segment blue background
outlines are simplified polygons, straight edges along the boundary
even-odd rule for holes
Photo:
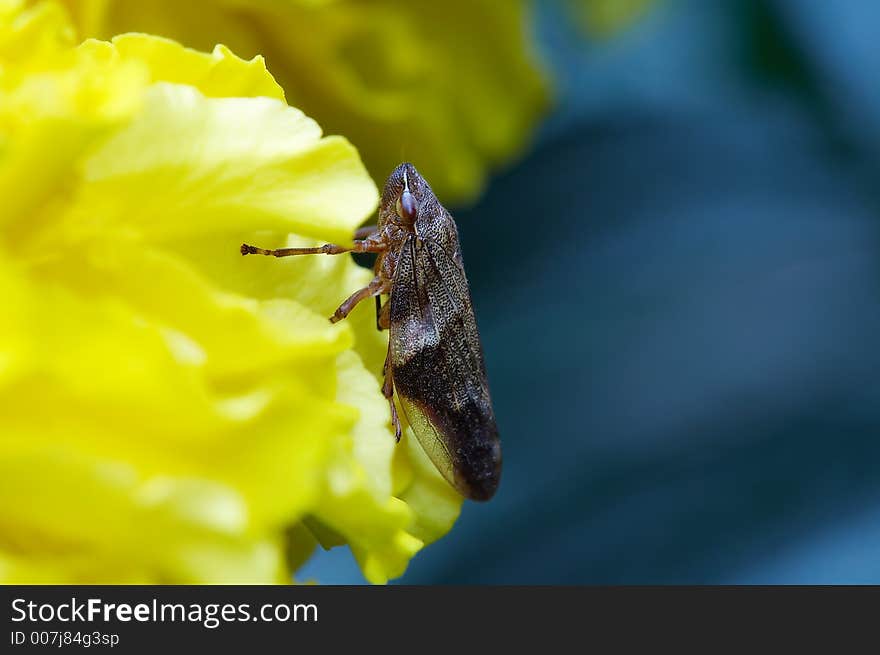
[[[461,519],[449,535],[417,556],[401,583],[880,583],[880,74],[880,4],[864,0],[748,0],[738,1],[668,0],[615,39],[589,41],[555,2],[542,4],[536,29],[559,101],[528,156],[495,179],[478,206],[456,210],[504,446],[505,469],[499,494],[488,504],[465,503]],[[297,576],[334,584],[364,581],[347,548],[317,554]]]

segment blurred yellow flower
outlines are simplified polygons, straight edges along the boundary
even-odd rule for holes
[[[581,20],[586,30],[592,35],[601,38],[611,36],[640,18],[656,0],[569,0],[574,3],[580,15]]]
[[[143,31],[170,37],[188,46],[207,49],[220,40],[242,55],[264,54],[289,100],[315,118],[330,132],[344,134],[357,146],[373,178],[381,179],[402,160],[414,160],[443,201],[471,200],[482,188],[489,172],[520,152],[528,141],[529,134],[548,103],[548,91],[534,51],[528,2],[521,0],[370,0],[210,0],[195,3],[161,0],[146,3],[139,0],[66,0],[83,35],[105,38],[124,31]]]
[[[384,345],[369,307],[358,308],[347,323],[333,326],[325,319],[331,307],[371,275],[347,258],[307,258],[290,262],[243,260],[236,249],[241,241],[296,243],[346,239],[377,205],[377,191],[353,147],[342,137],[323,137],[317,124],[289,105],[260,57],[245,62],[220,45],[209,54],[186,49],[171,41],[137,33],[74,46],[74,32],[61,6],[47,1],[29,7],[7,0],[0,1],[0,293],[6,309],[0,313],[0,579],[4,582],[103,583],[287,582],[318,542],[350,544],[368,580],[379,583],[400,575],[415,552],[450,529],[462,502],[426,461],[412,438],[395,447],[378,381]]]

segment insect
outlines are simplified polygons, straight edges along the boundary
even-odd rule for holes
[[[256,254],[279,257],[313,254],[377,253],[373,281],[343,301],[330,319],[333,324],[345,318],[359,302],[375,296],[378,330],[389,329],[389,343],[383,371],[382,393],[388,399],[396,438],[399,442],[402,428],[394,401],[395,392],[406,417],[425,452],[450,484],[466,497],[475,500],[489,500],[497,490],[501,469],[501,446],[489,392],[483,354],[463,264],[456,223],[411,163],[402,163],[391,173],[384,186],[376,225],[357,230],[352,247],[330,244],[309,248],[264,249],[243,243],[241,255]]]

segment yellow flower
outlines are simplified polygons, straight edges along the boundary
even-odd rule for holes
[[[533,51],[528,5],[524,0],[379,0],[367,3],[360,0],[214,0],[194,3],[164,0],[145,3],[138,0],[66,0],[83,35],[107,38],[122,31],[145,31],[170,37],[188,46],[207,49],[220,40],[242,55],[264,54],[290,101],[321,122],[328,131],[347,135],[358,148],[373,178],[382,179],[402,160],[414,161],[443,201],[471,200],[483,187],[488,173],[522,150],[537,119],[547,107],[547,88]]]
[[[353,147],[342,137],[322,137],[319,125],[291,106],[259,57],[245,62],[221,45],[208,54],[185,49],[174,42],[138,33],[74,46],[74,33],[60,5],[44,2],[29,8],[8,0],[0,3],[0,293],[6,309],[0,313],[0,580],[8,582],[284,583],[326,533],[350,545],[370,582],[401,575],[413,553],[451,528],[461,503],[409,437],[395,447],[378,381],[384,344],[368,307],[358,308],[346,324],[329,325],[328,309],[371,275],[347,258],[308,258],[289,262],[242,259],[236,250],[241,241],[296,243],[346,239],[377,205],[377,191]]]

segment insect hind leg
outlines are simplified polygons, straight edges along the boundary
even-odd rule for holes
[[[391,422],[394,429],[396,442],[400,442],[402,431],[401,426],[394,399],[394,389],[393,378],[389,370],[390,345],[389,349],[383,369],[384,380],[382,388],[383,394],[389,403],[391,416]]]
[[[377,330],[382,331],[390,328],[390,301],[386,301],[384,306],[381,301],[381,296],[377,295],[376,298],[376,322]]]

